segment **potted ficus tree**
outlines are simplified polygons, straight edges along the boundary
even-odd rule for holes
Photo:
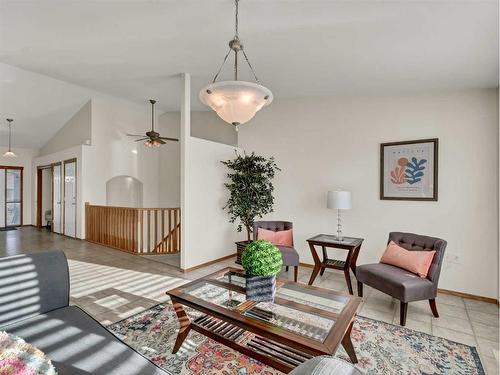
[[[243,155],[237,153],[235,159],[221,162],[230,170],[227,176],[229,181],[224,184],[229,191],[230,196],[226,204],[223,208],[226,209],[230,217],[229,221],[233,223],[238,220],[237,230],[240,232],[245,228],[247,236],[246,241],[241,241],[236,243],[238,256],[237,263],[241,263],[241,255],[246,246],[251,242],[251,238],[252,230],[255,218],[260,218],[273,211],[274,198],[273,195],[274,188],[272,182],[276,172],[280,170],[277,166],[273,157],[267,158],[257,155],[253,152],[249,155],[243,152]]]
[[[281,270],[283,262],[281,253],[278,248],[268,241],[262,240],[258,240],[248,244],[244,251],[241,258],[241,262],[246,274],[246,295],[247,299],[255,301],[274,301],[276,286],[276,276]]]

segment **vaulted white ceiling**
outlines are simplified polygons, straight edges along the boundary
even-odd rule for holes
[[[276,98],[319,95],[398,94],[498,86],[498,0],[430,1],[393,0],[387,1],[272,0],[240,0],[240,36],[261,82],[272,90]],[[76,84],[140,102],[151,97],[157,98],[161,109],[179,109],[179,72],[191,72],[195,92],[211,80],[227,50],[227,43],[233,36],[233,0],[84,1],[0,1],[0,62],[16,66]],[[0,82],[0,98],[16,85],[7,78]],[[43,98],[65,107],[64,95]],[[26,99],[25,111],[38,104]],[[229,63],[222,77],[230,78],[231,67]],[[12,111],[1,103],[1,116]],[[194,108],[201,108],[194,94]],[[41,113],[34,111],[28,115],[37,118]]]

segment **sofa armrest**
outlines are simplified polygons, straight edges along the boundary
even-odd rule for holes
[[[0,258],[0,327],[53,310],[69,306],[69,271],[66,256],[62,251],[48,251],[38,253]]]

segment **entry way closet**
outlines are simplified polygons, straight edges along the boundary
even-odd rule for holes
[[[23,222],[23,215],[22,217],[23,205],[22,195],[23,187],[23,167],[5,166],[0,166],[0,228],[21,226]]]
[[[45,166],[38,167],[37,192],[37,227],[47,226],[55,233],[62,234],[71,237],[76,237],[77,197],[77,191],[76,187],[77,181],[77,163],[76,159],[72,159]],[[50,210],[45,209],[48,193],[51,198]],[[44,179],[50,178],[51,183],[49,186]],[[46,190],[51,190],[50,194]],[[46,169],[51,170],[45,172]]]

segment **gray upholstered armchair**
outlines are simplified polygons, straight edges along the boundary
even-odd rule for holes
[[[283,259],[283,263],[286,268],[287,273],[290,266],[294,266],[294,281],[297,282],[298,277],[299,255],[297,251],[292,247],[281,246],[277,246],[281,252]],[[286,230],[293,229],[293,223],[286,221],[255,221],[253,227],[253,241],[257,240],[258,228],[275,231],[281,231]],[[293,244],[293,236],[292,238],[292,246]]]
[[[393,241],[398,245],[408,250],[427,251],[436,250],[427,278],[422,278],[410,272],[392,265],[380,263],[363,265],[356,268],[356,277],[358,281],[358,296],[363,297],[363,284],[366,284],[395,298],[400,300],[400,323],[403,327],[406,323],[407,308],[409,302],[428,299],[434,317],[439,317],[435,299],[437,295],[438,283],[445,250],[447,242],[443,239],[410,233],[394,232],[390,232],[388,242]]]

